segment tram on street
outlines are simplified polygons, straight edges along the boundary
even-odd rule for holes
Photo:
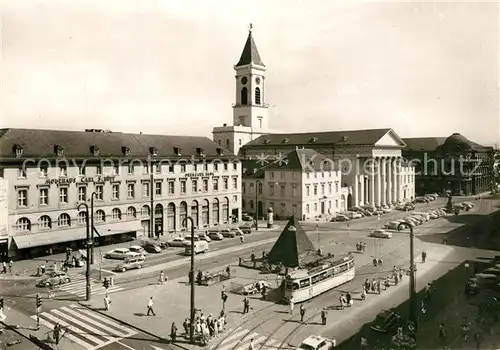
[[[308,269],[299,269],[288,274],[285,279],[285,289],[284,298],[288,303],[292,297],[295,303],[302,302],[312,298],[336,287],[352,280],[355,275],[355,265],[353,256],[347,256],[340,259],[334,259],[322,260],[319,264],[319,266],[315,266]]]

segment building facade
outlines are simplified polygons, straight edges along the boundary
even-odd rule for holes
[[[185,217],[192,216],[196,227],[209,226],[228,222],[234,217],[241,218],[241,163],[235,156],[204,137],[167,136],[102,132],[81,132],[19,129],[4,129],[0,131],[1,177],[8,182],[8,249],[10,254],[28,257],[57,251],[72,245],[79,246],[86,235],[86,215],[80,203],[94,204],[93,218],[95,228],[102,240],[113,240],[130,236],[155,237],[185,230]]]
[[[229,125],[225,124],[221,127],[213,127],[213,139],[219,146],[224,147],[237,155],[240,147],[247,143],[264,134],[268,131],[268,103],[266,103],[267,92],[266,87],[266,67],[261,59],[252,35],[251,29],[250,31],[239,61],[234,67],[235,73],[235,101],[233,105],[233,125]]]
[[[261,136],[241,148],[239,154],[242,158],[267,162],[274,159],[285,160],[287,154],[298,148],[312,149],[322,155],[332,160],[340,167],[341,175],[341,187],[351,188],[346,199],[346,209],[356,206],[370,205],[378,207],[383,206],[390,206],[396,203],[414,199],[415,193],[414,166],[402,158],[402,150],[406,145],[392,129],[375,129],[373,130],[361,130],[284,134],[269,134]]]
[[[8,209],[8,182],[2,178],[0,178],[0,260],[5,261],[8,255],[8,224],[9,220]]]
[[[349,187],[342,187],[342,182],[340,169],[336,168],[332,162],[324,156],[310,149],[297,149],[286,155],[286,160],[273,162],[260,168],[255,161],[243,161],[242,196],[242,206],[244,211],[251,213],[262,219],[269,208],[273,209],[275,219],[287,218],[294,216],[302,220],[306,220],[318,217],[326,217],[347,209],[347,199],[351,191]]]
[[[494,172],[494,148],[486,147],[471,141],[459,133],[455,133],[447,137],[411,138],[405,138],[404,142],[408,145],[403,150],[404,157],[412,161],[415,166],[416,191],[419,196],[428,193],[442,193],[448,189],[455,195],[477,195],[484,192],[491,191],[496,187]]]

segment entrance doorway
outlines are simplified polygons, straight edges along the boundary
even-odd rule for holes
[[[320,204],[321,208],[321,213],[322,215],[325,214],[325,202],[321,202]]]

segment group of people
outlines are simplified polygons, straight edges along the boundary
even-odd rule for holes
[[[6,274],[7,274],[7,267],[9,273],[12,274],[13,270],[13,262],[11,259],[8,264],[4,261],[2,263],[2,268],[1,273]]]
[[[358,253],[364,253],[366,249],[367,245],[366,243],[360,242],[358,243],[356,243],[356,248]]]
[[[226,323],[226,319],[224,311],[222,309],[218,317],[214,317],[211,313],[206,318],[202,312],[194,321],[193,324],[194,335],[196,339],[200,339],[203,345],[208,344],[209,340],[218,336],[224,330]],[[184,336],[187,340],[190,336],[190,319],[186,318],[183,323],[184,332]],[[171,336],[172,342],[175,342],[177,338],[177,328],[175,324],[176,323],[172,323],[171,332]]]

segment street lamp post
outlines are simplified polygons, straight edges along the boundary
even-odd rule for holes
[[[78,212],[82,206],[85,208],[86,214],[86,237],[87,241],[86,248],[87,257],[86,262],[86,301],[89,301],[91,297],[90,271],[90,258],[92,243],[90,232],[90,223],[89,208],[87,203],[80,203],[77,208]]]
[[[91,195],[91,200],[90,219],[91,237],[92,243],[94,240],[94,229],[95,231],[94,224],[94,197],[97,197],[97,193],[96,192],[92,192]],[[92,244],[91,249],[90,264],[94,264],[94,247]]]
[[[414,236],[413,227],[406,223],[401,223],[398,227],[398,231],[408,227],[410,231],[410,281],[409,285],[410,289],[410,301],[409,320],[413,323],[414,331],[415,342],[417,337],[418,313],[418,307],[416,287],[416,271],[414,251]]]
[[[187,227],[187,221],[189,221],[191,225],[191,243],[190,241],[191,249],[190,256],[191,260],[190,275],[190,288],[191,286],[190,295],[190,342],[194,345],[194,332],[195,310],[195,272],[194,253],[195,255],[194,246],[194,220],[190,217],[186,217],[183,221],[183,225]]]
[[[259,184],[263,187],[262,181],[260,180],[256,180],[255,196],[256,220],[256,231],[258,231],[258,221],[259,215],[258,210],[259,212],[258,197],[258,191],[259,187],[258,186]]]

